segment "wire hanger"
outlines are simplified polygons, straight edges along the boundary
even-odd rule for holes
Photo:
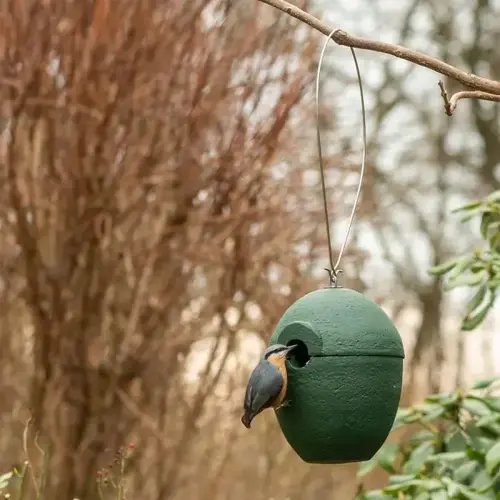
[[[320,132],[320,76],[323,59],[327,45],[336,29],[334,29],[329,35],[323,46],[318,66],[316,81],[316,119],[317,141],[322,190],[329,255],[330,268],[325,268],[329,275],[329,287],[338,288],[338,276],[342,271],[339,266],[348,241],[350,231],[354,218],[361,190],[365,169],[366,147],[367,143],[366,136],[366,117],[364,97],[361,76],[358,63],[354,49],[350,47],[356,69],[360,95],[362,114],[363,148],[359,182],[345,237],[336,262],[334,265],[329,218],[323,161]]]

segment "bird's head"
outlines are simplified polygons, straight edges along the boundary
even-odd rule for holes
[[[270,360],[285,360],[291,351],[296,348],[296,345],[292,345],[288,346],[281,344],[276,344],[271,346],[270,346],[265,350],[263,355],[263,359]]]

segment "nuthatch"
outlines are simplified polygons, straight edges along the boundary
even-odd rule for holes
[[[286,396],[287,388],[287,370],[285,364],[288,353],[297,346],[295,345],[288,346],[279,344],[275,344],[267,348],[264,352],[258,364],[253,371],[250,377],[246,390],[244,402],[244,413],[241,420],[245,427],[250,428],[252,420],[261,412],[265,409],[271,407],[278,408],[283,405]]]

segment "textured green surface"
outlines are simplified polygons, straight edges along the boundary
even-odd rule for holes
[[[278,421],[287,440],[303,460],[313,463],[339,463],[367,460],[373,456],[384,442],[392,426],[399,403],[401,391],[404,351],[400,336],[392,322],[380,307],[359,293],[352,290],[340,288],[328,288],[312,292],[293,303],[280,320],[270,340],[270,344],[278,343],[289,344],[299,340],[305,343],[311,358],[305,366],[299,367],[294,361],[287,363],[289,382],[287,397],[289,404],[277,411]]]

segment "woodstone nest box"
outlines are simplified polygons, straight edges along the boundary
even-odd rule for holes
[[[297,345],[287,362],[288,379],[287,404],[276,411],[281,429],[290,445],[303,460],[310,463],[343,463],[369,460],[379,450],[391,430],[399,404],[402,385],[404,350],[401,338],[393,323],[381,308],[363,295],[353,290],[333,287],[313,291],[293,303],[278,322],[269,344]]]

